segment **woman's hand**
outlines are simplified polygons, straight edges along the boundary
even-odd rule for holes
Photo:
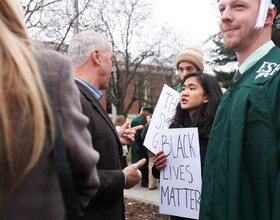
[[[160,151],[155,155],[154,162],[155,166],[157,170],[160,170],[166,166],[166,163],[165,163],[167,159],[165,154],[164,153],[162,149],[161,151]]]

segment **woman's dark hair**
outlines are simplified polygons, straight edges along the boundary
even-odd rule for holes
[[[172,125],[171,123],[170,128],[181,127],[198,127],[199,134],[209,134],[211,130],[215,115],[222,96],[222,92],[220,87],[217,81],[213,76],[197,71],[198,72],[191,73],[185,76],[182,85],[183,85],[186,80],[191,77],[196,77],[200,83],[204,91],[204,95],[208,95],[208,102],[203,104],[200,109],[198,109],[193,115],[191,120],[189,115],[188,110],[182,109],[179,102],[177,106],[175,115],[172,120]]]
[[[140,121],[139,125],[145,125],[147,123],[147,116],[149,115],[150,116],[152,117],[152,114],[148,112],[145,113],[145,114],[143,114],[143,117],[142,120]],[[143,112],[144,113],[144,112]]]

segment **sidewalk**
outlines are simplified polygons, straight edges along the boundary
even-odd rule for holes
[[[124,192],[124,197],[127,198],[132,199],[143,202],[154,204],[159,206],[160,198],[159,182],[158,184],[158,188],[154,190],[150,190],[147,188],[141,187],[139,182],[139,184],[128,190],[125,189]]]

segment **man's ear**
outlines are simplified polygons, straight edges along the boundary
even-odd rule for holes
[[[272,24],[275,17],[277,13],[277,10],[275,6],[274,7],[273,9],[268,9],[267,16],[265,22],[266,25],[268,25]]]
[[[99,65],[101,64],[101,60],[100,51],[96,49],[92,51],[91,56],[92,59],[94,63],[97,63],[95,64]]]

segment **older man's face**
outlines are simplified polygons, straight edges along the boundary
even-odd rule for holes
[[[99,76],[99,89],[102,90],[106,89],[108,87],[108,83],[111,76],[114,72],[113,65],[112,67],[112,62],[114,55],[110,46],[106,41],[107,50],[106,48],[106,51],[100,53],[102,60],[101,66],[101,70]]]

